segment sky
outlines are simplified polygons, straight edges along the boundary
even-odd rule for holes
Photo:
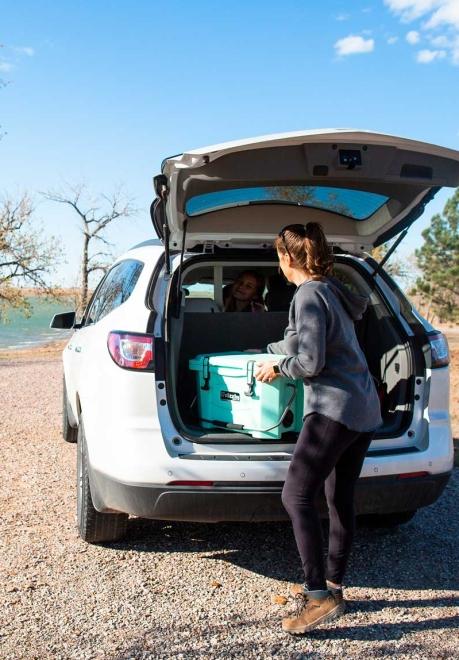
[[[0,195],[15,197],[27,191],[35,200],[37,221],[42,222],[43,234],[61,237],[67,262],[58,266],[52,280],[68,287],[77,284],[81,242],[77,219],[70,209],[45,200],[40,193],[84,182],[94,194],[109,194],[121,184],[138,209],[135,217],[113,223],[108,234],[115,256],[136,243],[154,236],[148,209],[153,196],[152,177],[159,172],[162,158],[193,148],[251,136],[313,128],[342,127],[361,128],[422,140],[459,150],[459,0],[386,0],[362,1],[240,0],[219,3],[204,0],[159,2],[155,0],[14,1],[0,0],[0,76],[7,84],[0,91],[0,125],[4,135],[0,142]],[[410,231],[398,252],[404,260],[422,243],[421,232],[453,191],[441,191]]]

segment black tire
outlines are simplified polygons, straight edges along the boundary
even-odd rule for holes
[[[96,510],[92,500],[89,481],[87,450],[83,421],[81,417],[78,429],[77,456],[77,525],[79,534],[82,539],[90,543],[117,541],[125,535],[127,527],[128,515],[123,513],[102,513]]]
[[[360,523],[364,526],[375,528],[392,528],[408,522],[415,516],[417,510],[409,510],[411,511],[396,512],[385,514],[378,514],[361,516],[359,517]]]
[[[68,399],[66,390],[65,379],[63,379],[63,398],[62,421],[62,434],[65,441],[71,443],[76,443],[78,434],[78,427],[71,427],[68,414]]]

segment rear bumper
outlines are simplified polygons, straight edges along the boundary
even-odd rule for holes
[[[90,476],[91,492],[95,509],[105,512],[122,512],[141,517],[153,519],[198,522],[247,521],[272,521],[289,519],[281,501],[282,482],[268,486],[260,483],[249,485],[221,485],[210,487],[200,487],[126,484],[116,481],[97,471],[91,469]],[[451,472],[401,480],[395,476],[358,479],[356,487],[356,514],[388,513],[412,510],[434,503],[444,490]],[[320,501],[320,513],[326,517],[326,506],[323,496]]]

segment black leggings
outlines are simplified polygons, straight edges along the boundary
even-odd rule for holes
[[[374,434],[357,432],[318,413],[312,413],[306,416],[295,448],[282,493],[282,502],[292,521],[295,538],[305,574],[306,585],[311,590],[326,589],[326,579],[341,585],[344,576],[354,535],[355,522],[354,509],[354,488],[370,443]],[[325,572],[321,524],[316,508],[316,497],[324,484],[329,513],[329,546],[326,572]]]

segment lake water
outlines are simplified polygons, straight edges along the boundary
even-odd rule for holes
[[[73,310],[73,302],[43,300],[37,297],[28,299],[32,305],[32,315],[29,319],[16,310],[9,310],[7,323],[0,321],[0,349],[12,349],[29,348],[69,337],[73,331],[53,330],[49,326],[54,314]]]

